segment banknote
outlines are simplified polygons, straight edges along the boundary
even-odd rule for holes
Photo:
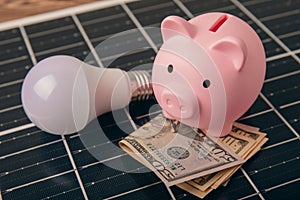
[[[239,124],[234,124],[233,128],[231,133],[225,137],[221,139],[224,143],[226,145],[237,153],[245,160],[249,159],[258,152],[261,148],[268,140],[265,133],[261,133],[255,128],[251,128],[244,125],[242,126]],[[217,173],[212,174],[199,178],[194,179],[177,185],[179,187],[198,197],[203,198],[212,191],[224,183],[228,183],[228,179],[242,166],[239,165],[223,170]]]
[[[268,140],[268,138],[266,138],[266,134],[264,133],[252,130],[244,130],[237,126],[234,126],[232,130],[233,133],[231,133],[237,137],[247,138],[245,139],[251,140],[255,142],[248,151],[248,152],[243,155],[240,155],[243,159],[247,161],[248,160],[261,149],[261,148]],[[221,178],[216,181],[212,186],[215,189],[228,180],[241,166],[237,166],[227,170],[226,173],[223,174]]]
[[[239,137],[239,136],[232,133],[222,138],[220,138],[220,140],[223,144],[227,146],[238,155],[243,158],[243,156],[249,152],[254,144],[255,144],[255,141],[248,139],[243,136]],[[207,190],[208,188],[224,175],[224,171],[219,171],[221,172],[211,174],[198,178],[192,180],[187,183],[203,191]]]
[[[227,182],[230,178],[241,166],[241,164],[230,169],[227,170],[229,171],[224,172],[223,176],[210,187],[214,189],[215,189]],[[258,152],[261,148],[268,140],[268,138],[263,138],[259,144],[255,146],[255,147],[245,158],[246,162],[248,160]]]
[[[178,185],[177,186],[182,189],[200,198],[203,198],[208,194],[214,190],[215,189],[209,188],[207,190],[203,191],[197,188],[192,185],[191,185],[187,182],[183,182],[185,183],[182,183]]]
[[[189,127],[182,124],[179,127],[177,132],[172,131],[170,121],[165,119],[162,115],[158,115],[158,116],[119,142],[120,147],[128,153],[134,158],[149,168],[168,186],[178,184],[199,177],[214,173],[243,163],[244,161],[240,156],[219,140],[210,137],[200,130]]]
[[[246,159],[246,157],[266,135],[267,134],[259,132],[258,133],[257,128],[254,128],[236,123],[234,125],[230,134],[220,139],[221,140],[223,144],[227,146],[237,154],[244,159]],[[191,180],[188,184],[192,185],[197,188],[203,191],[207,190],[211,185],[218,181],[218,183],[223,182],[223,180],[229,173],[230,175],[232,171],[235,171],[233,167],[232,169],[224,170],[220,172],[212,174],[202,177]],[[224,177],[221,179],[222,175]]]

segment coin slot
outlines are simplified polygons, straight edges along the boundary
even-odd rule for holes
[[[226,15],[224,15],[220,17],[213,25],[209,30],[213,32],[216,32],[224,23],[228,18],[228,16]]]

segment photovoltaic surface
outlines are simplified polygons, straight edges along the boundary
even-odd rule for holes
[[[21,105],[20,93],[23,80],[26,74],[36,62],[53,55],[62,54],[74,56],[95,66],[120,68],[127,71],[138,65],[152,62],[162,42],[160,34],[154,34],[144,27],[159,27],[162,20],[169,15],[176,15],[189,19],[202,13],[219,11],[233,14],[241,18],[253,27],[262,40],[267,55],[267,73],[263,89],[255,103],[240,120],[241,123],[256,126],[268,134],[269,140],[261,151],[247,162],[233,177],[227,187],[221,187],[209,194],[205,199],[297,199],[300,194],[300,147],[299,143],[300,123],[300,2],[295,0],[285,1],[271,0],[212,0],[208,1],[186,0],[147,0],[143,1],[122,3],[112,2],[110,6],[104,6],[101,2],[94,4],[93,9],[84,7],[80,11],[66,12],[63,16],[52,14],[51,19],[28,22],[0,30],[0,191],[0,199],[152,199],[171,199],[172,195],[177,199],[198,199],[192,195],[174,186],[168,189],[153,173],[138,173],[146,170],[143,166],[135,161],[123,151],[116,147],[119,140],[160,112],[157,107],[152,106],[157,103],[154,98],[146,102],[133,102],[127,108],[116,111],[120,119],[117,125],[111,112],[97,118],[103,131],[110,140],[87,148],[83,145],[77,133],[64,137],[48,134],[35,127],[26,116]],[[133,37],[123,37],[127,40],[116,40],[113,46],[107,46],[104,54],[90,54],[99,43],[116,34],[138,27]],[[142,48],[121,56],[111,54],[129,43],[136,43],[149,48]],[[107,166],[115,163],[121,163],[126,166],[127,172],[120,171]],[[88,152],[92,149],[100,152],[102,160],[96,159]],[[119,58],[112,62],[115,57]],[[151,70],[150,64],[147,69]]]

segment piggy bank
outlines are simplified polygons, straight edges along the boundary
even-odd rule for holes
[[[188,21],[182,18],[175,16],[170,16],[164,19],[161,25],[161,30],[163,39],[163,43],[156,56],[153,67],[152,74],[152,82],[155,96],[166,118],[179,121],[187,125],[204,130],[209,135],[220,137],[227,135],[231,131],[233,122],[235,121],[246,112],[258,96],[263,84],[266,69],[266,65],[264,49],[260,39],[254,30],[246,23],[240,19],[232,15],[225,13],[208,13],[195,17]]]

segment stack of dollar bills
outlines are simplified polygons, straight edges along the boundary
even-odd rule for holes
[[[153,171],[161,180],[167,186],[175,185],[198,197],[203,198],[209,193],[221,185],[225,186],[231,177],[241,166],[245,162],[261,149],[262,145],[268,140],[265,133],[259,132],[258,128],[248,126],[236,123],[233,126],[232,130],[227,136],[218,138],[211,137],[207,135],[199,129],[195,129],[179,123],[175,132],[171,121],[166,119],[161,115],[159,115],[119,142],[120,147],[138,161]]]

